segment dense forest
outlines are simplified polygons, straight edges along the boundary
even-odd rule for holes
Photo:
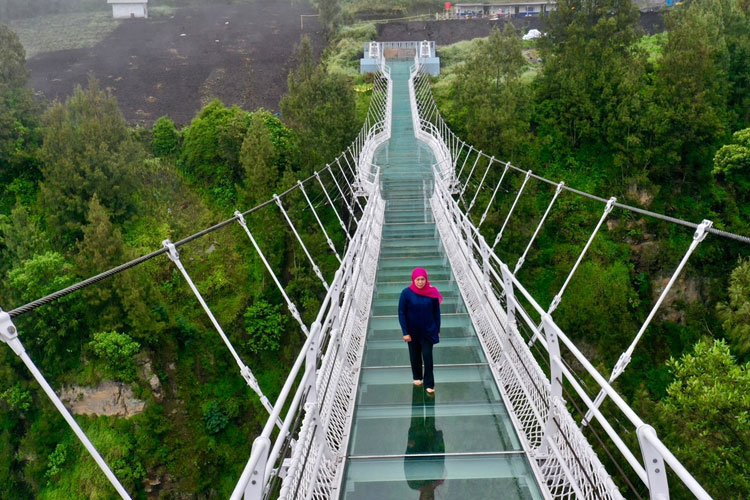
[[[8,310],[158,248],[165,238],[179,239],[266,200],[323,167],[352,141],[366,106],[366,81],[354,76],[362,41],[374,35],[371,27],[347,27],[355,17],[409,14],[443,2],[395,0],[377,6],[358,0],[320,0],[316,4],[329,31],[330,47],[318,65],[304,40],[298,48],[280,115],[210,103],[182,128],[164,116],[149,129],[127,125],[113,97],[94,79],[63,102],[41,103],[27,85],[24,49],[13,32],[0,25],[0,276],[0,306]],[[441,49],[445,70],[432,84],[439,107],[454,130],[469,143],[498,158],[588,192],[691,221],[712,220],[715,228],[750,235],[750,3],[746,0],[692,0],[666,12],[666,33],[646,37],[637,30],[637,11],[629,0],[560,0],[541,39],[524,42],[510,24],[485,39]],[[146,404],[134,416],[76,416],[134,498],[227,498],[267,413],[247,386],[178,271],[162,257],[18,318],[16,324],[25,347],[55,388],[92,387],[108,380]],[[747,499],[750,494],[750,265],[748,246],[710,235],[691,258],[674,294],[653,323],[616,386],[715,498]],[[688,229],[615,211],[553,316],[607,375],[634,336],[693,236]],[[216,232],[181,249],[182,258],[220,323],[270,398],[274,398],[303,337],[282,298],[241,231],[234,228]],[[11,499],[114,498],[114,492],[11,349],[0,348],[0,497]],[[573,196],[562,196],[531,253],[518,277],[549,304],[601,213],[601,206]],[[270,262],[309,325],[325,291],[292,241],[279,211],[271,205],[247,218]],[[530,184],[498,253],[515,263],[551,195],[548,187]],[[329,278],[338,266],[298,192],[284,201]],[[87,0],[65,2],[0,0],[0,18],[16,18],[88,8]],[[481,229],[488,239],[495,236],[524,177],[513,174]],[[331,210],[320,210],[338,249],[347,240]],[[492,169],[477,199],[485,207],[502,169]],[[313,201],[325,208],[323,194],[311,186]]]

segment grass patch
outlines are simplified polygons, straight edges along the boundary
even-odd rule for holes
[[[149,7],[148,15],[150,19],[157,19],[168,18],[172,17],[177,10],[175,6],[164,5],[163,5]]]
[[[325,61],[329,70],[336,73],[342,73],[354,79],[357,84],[362,82],[359,72],[360,58],[362,58],[364,53],[364,43],[375,39],[377,35],[374,23],[363,23],[357,25],[344,28],[340,31],[336,39],[331,45],[324,57]]]
[[[87,13],[57,14],[18,20],[9,22],[9,27],[18,34],[20,40],[26,51],[26,57],[30,58],[46,52],[92,47],[101,41],[119,25],[120,21],[112,18],[111,12],[91,12]]]

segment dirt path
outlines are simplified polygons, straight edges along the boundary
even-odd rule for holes
[[[89,74],[95,75],[115,95],[128,122],[148,125],[164,114],[181,124],[189,123],[201,106],[216,96],[229,105],[236,104],[250,111],[260,107],[276,111],[281,97],[285,91],[289,59],[302,34],[299,15],[313,13],[308,4],[286,0],[258,0],[253,4],[225,5],[179,9],[173,18],[156,20],[131,20],[124,22],[109,36],[93,48],[61,51],[43,54],[31,59],[27,66],[32,71],[31,86],[49,99],[62,99],[71,94],[75,84],[85,85]],[[324,39],[320,25],[315,19],[306,19],[304,31],[310,38],[318,54],[324,47]]]

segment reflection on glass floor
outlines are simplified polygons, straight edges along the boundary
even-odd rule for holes
[[[408,68],[412,61],[398,61],[391,64],[394,85],[392,139],[376,153],[375,163],[380,164],[383,194],[386,199],[385,225],[375,290],[341,494],[342,499],[461,499],[468,498],[543,499],[488,365],[453,276],[433,220],[429,203],[432,186],[432,164],[435,160],[430,149],[414,138],[408,94]],[[407,347],[402,339],[397,314],[398,299],[403,288],[409,285],[413,267],[426,267],[431,282],[443,293],[441,342],[434,347],[436,393],[428,396],[423,389],[412,385]]]

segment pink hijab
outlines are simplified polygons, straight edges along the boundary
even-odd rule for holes
[[[412,283],[408,288],[418,295],[420,295],[438,299],[439,303],[442,303],[443,298],[438,289],[430,285],[429,281],[427,278],[427,271],[423,268],[415,268],[411,274]],[[421,289],[416,286],[415,281],[419,277],[424,277],[426,281],[425,286]]]

